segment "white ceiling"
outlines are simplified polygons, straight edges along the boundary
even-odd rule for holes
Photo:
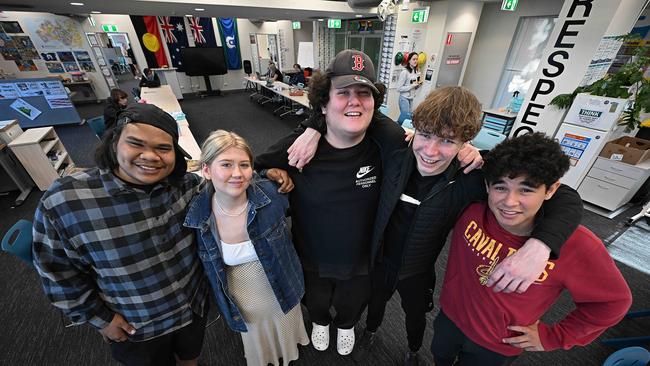
[[[358,14],[367,17],[376,15],[376,8],[351,8],[346,1],[302,0],[0,0],[0,10],[7,11],[17,11],[46,12],[67,15],[73,14],[87,15],[94,11],[99,11],[105,14],[154,15],[162,15],[175,16],[188,15],[218,17],[233,17],[251,19],[278,20],[313,20],[317,18],[334,18],[349,19],[353,18]],[[82,2],[83,6],[70,5],[71,1]],[[203,8],[205,11],[196,11],[195,8]]]

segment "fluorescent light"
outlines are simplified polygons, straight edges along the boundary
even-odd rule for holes
[[[192,17],[194,16],[190,14],[186,14],[185,17]]]
[[[84,4],[85,3],[77,2],[70,2],[70,5],[77,6],[83,6]]]
[[[196,8],[193,10],[198,11],[203,11],[206,9],[202,8]]]
[[[361,18],[364,16],[360,14],[356,14],[355,17],[357,18]]]
[[[94,10],[90,12],[93,14],[101,14],[101,12],[99,11],[94,11]]]
[[[316,19],[320,22],[323,22],[325,20],[322,18]]]

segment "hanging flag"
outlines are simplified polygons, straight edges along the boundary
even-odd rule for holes
[[[184,71],[184,67],[182,62],[181,53],[182,48],[188,47],[188,40],[183,17],[160,16],[158,19],[163,35],[167,44],[171,60],[172,66],[178,69],[178,71]]]
[[[213,27],[212,22],[212,18],[200,17],[191,17],[189,18],[191,33],[194,39],[196,47],[216,47],[217,45]]]
[[[241,69],[242,67],[239,45],[236,18],[218,18],[217,21],[222,45],[223,45],[226,56],[227,68],[231,70]]]
[[[158,29],[158,25],[155,16],[130,16],[131,21],[138,36],[139,41],[142,47],[147,63],[150,68],[168,66],[169,64],[166,57]]]

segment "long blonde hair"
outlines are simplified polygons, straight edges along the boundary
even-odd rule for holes
[[[208,137],[202,145],[201,150],[201,156],[199,162],[202,164],[210,165],[220,154],[233,147],[243,150],[248,156],[252,165],[253,161],[253,154],[251,149],[245,139],[233,132],[222,130],[214,130]]]

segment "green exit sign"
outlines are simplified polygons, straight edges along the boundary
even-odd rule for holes
[[[118,29],[116,25],[108,24],[103,24],[102,26],[102,30],[105,32],[118,32]]]
[[[427,9],[414,9],[412,12],[411,18],[411,22],[414,23],[427,23],[428,13]]]
[[[518,0],[503,0],[502,3],[501,10],[508,11],[515,11],[518,3]]]
[[[328,19],[328,28],[341,28],[341,19]]]
[[[301,22],[297,21],[293,21],[295,22],[292,22],[292,29],[301,29]]]

